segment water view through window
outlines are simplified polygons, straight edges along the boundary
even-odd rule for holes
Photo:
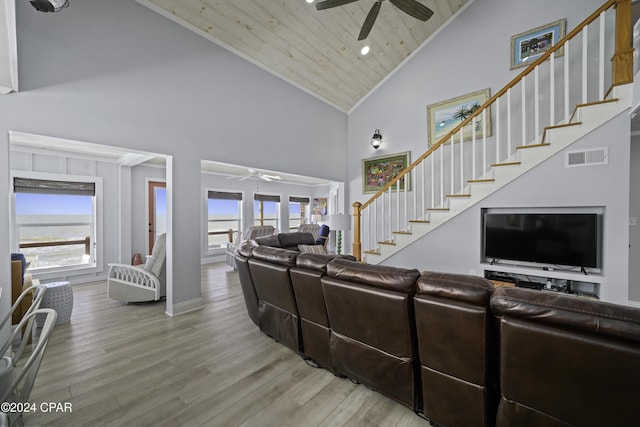
[[[79,195],[43,194],[15,193],[16,229],[20,246],[20,252],[24,254],[31,269],[37,268],[67,266],[91,263],[93,258],[92,254],[94,239],[94,221],[93,196]]]

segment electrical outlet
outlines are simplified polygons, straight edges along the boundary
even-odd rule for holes
[[[637,217],[630,217],[629,220],[629,226],[635,227],[637,224]]]

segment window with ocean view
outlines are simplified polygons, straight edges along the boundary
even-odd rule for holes
[[[308,215],[310,199],[307,197],[299,197],[289,196],[289,230],[296,230],[300,225],[308,222]]]
[[[235,192],[213,191],[208,191],[208,210],[207,231],[208,235],[207,242],[207,253],[213,253],[221,249],[225,249],[228,242],[232,242],[236,239],[241,228],[242,193]]]
[[[29,264],[29,269],[43,269],[76,266],[94,266],[95,259],[95,183],[45,180],[14,177],[15,205],[15,229],[20,253],[24,254]]]
[[[278,229],[280,196],[276,195],[254,194],[254,224],[259,226],[268,225],[272,225],[277,231]]]

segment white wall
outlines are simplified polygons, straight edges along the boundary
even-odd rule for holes
[[[595,280],[602,283],[600,287],[600,299],[626,305],[629,299],[629,234],[628,217],[629,213],[630,137],[629,114],[623,113],[597,129],[563,151],[543,163],[459,215],[424,238],[386,260],[384,264],[418,268],[422,270],[443,271],[467,274],[472,270],[482,275],[483,269],[492,269],[481,261],[481,209],[486,208],[581,208],[600,207],[604,208],[603,225],[603,263],[602,274]],[[595,148],[608,147],[609,165],[564,168],[564,151]],[[577,275],[575,280],[589,281],[595,277]],[[543,277],[546,273],[540,270],[539,274]]]
[[[26,1],[17,3],[19,69],[22,92],[0,97],[0,153],[8,153],[8,130],[169,154],[167,177],[172,220],[168,232],[169,254],[181,254],[168,260],[168,277],[179,278],[180,286],[169,293],[167,301],[169,314],[200,304],[200,248],[192,243],[200,241],[200,215],[200,193],[189,189],[200,188],[200,163],[201,159],[251,165],[255,167],[344,181],[347,175],[345,148],[347,125],[346,115],[244,60],[209,42],[131,0],[87,0],[74,2],[62,12],[54,14],[38,13]],[[8,155],[0,155],[0,235],[8,235]],[[0,262],[0,282],[8,288],[9,268]],[[2,242],[0,251],[9,256],[8,243]]]
[[[567,33],[603,4],[600,0],[581,1],[577,0],[559,2],[548,0],[533,3],[525,0],[477,0],[349,115],[349,202],[364,202],[369,198],[362,194],[360,159],[408,151],[414,160],[427,150],[426,106],[441,101],[489,87],[493,95],[523,70],[510,70],[510,40],[513,35],[563,18],[567,18]],[[606,127],[610,134],[597,133],[600,139],[593,139],[596,132],[580,143],[581,147],[609,145],[610,165],[605,168],[585,168],[581,171],[563,169],[558,157],[486,200],[482,205],[460,215],[448,224],[385,262],[385,264],[466,273],[471,270],[482,271],[480,264],[480,208],[503,206],[604,206],[606,210],[605,258],[604,279],[600,294],[605,300],[628,303],[628,233],[627,218],[629,210],[629,119],[620,117]],[[375,152],[368,144],[375,128],[380,129],[384,137],[383,146]]]

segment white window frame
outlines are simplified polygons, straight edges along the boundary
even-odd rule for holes
[[[307,224],[311,222],[311,216],[310,214],[311,210],[311,206],[312,196],[298,196],[290,195],[287,200],[288,204],[287,208],[288,218],[287,231],[296,231],[291,228],[291,203],[295,203],[299,205],[304,205],[306,206],[305,210],[305,214],[303,218],[304,222],[300,222],[300,224]],[[309,200],[308,203],[304,204],[300,202],[292,202],[290,199],[292,198],[305,198]],[[296,220],[300,219],[300,217],[296,217]]]
[[[209,198],[208,196],[210,191],[232,193],[242,193],[242,200],[239,200],[239,207],[238,230],[236,235],[234,238],[234,242],[239,239],[239,236],[243,233],[245,220],[244,219],[244,203],[246,195],[244,191],[232,190],[233,189],[205,188],[204,193],[204,234],[204,253],[207,255],[217,255],[225,252],[227,248],[223,247],[215,249],[210,249],[208,241],[208,220],[209,216],[208,203]]]
[[[64,272],[66,276],[74,276],[102,272],[104,263],[103,224],[103,177],[61,174],[26,171],[11,171],[10,177],[12,185],[14,177],[45,180],[79,182],[91,182],[95,184],[95,194],[92,207],[94,214],[91,230],[91,261],[86,264],[80,264],[68,266],[44,267],[35,269],[31,272],[40,279],[44,279],[60,277],[59,273]],[[10,243],[12,252],[20,253],[19,242],[19,236],[16,211],[16,199],[14,191],[11,187],[10,196],[10,219],[11,223],[10,232]]]
[[[259,219],[256,215],[255,202],[257,201],[255,198],[256,194],[264,196],[277,197],[279,198],[279,201],[273,203],[277,203],[276,211],[276,215],[274,229],[279,233],[283,225],[281,223],[282,219],[282,215],[281,211],[283,203],[282,200],[282,195],[273,193],[263,192],[257,193],[257,192],[252,195],[251,203],[252,203],[251,207],[253,218],[252,224],[258,226]],[[285,224],[288,230],[289,223]],[[273,220],[269,219],[268,221],[270,222]],[[269,223],[265,225],[270,225]]]

